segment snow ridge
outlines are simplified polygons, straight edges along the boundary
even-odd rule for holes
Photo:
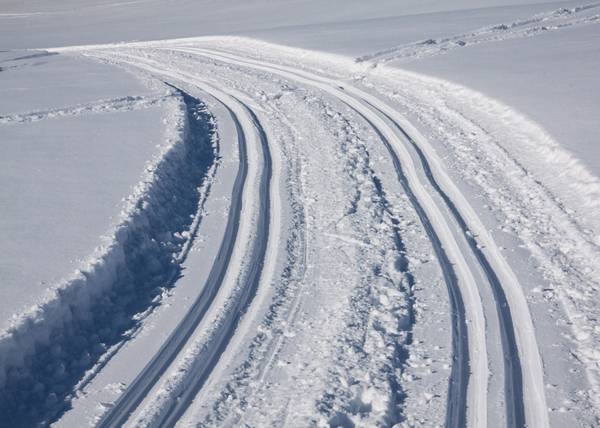
[[[426,57],[444,54],[452,50],[487,43],[498,42],[518,38],[531,37],[553,31],[584,25],[600,23],[600,14],[588,14],[600,7],[599,3],[594,3],[570,8],[562,8],[512,22],[477,29],[473,31],[439,39],[427,39],[404,45],[397,46],[361,56],[355,59],[357,63],[370,62],[374,65],[391,61],[407,61],[419,59]]]
[[[84,114],[90,114],[120,112],[130,111],[148,108],[165,103],[168,100],[173,97],[173,94],[169,93],[165,95],[153,96],[129,96],[106,100],[101,100],[91,103],[68,107],[12,115],[0,116],[0,124],[11,124],[35,122],[47,119],[58,118],[68,116],[78,116]]]
[[[97,56],[200,87],[207,85],[231,94],[235,87],[271,113],[270,104],[284,106],[288,97],[314,108],[312,91],[335,101],[337,112],[325,105],[326,116],[340,119],[348,113],[390,150],[388,161],[396,156],[417,201],[428,215],[420,220],[425,229],[430,222],[448,258],[437,256],[439,263],[455,270],[466,314],[467,331],[460,339],[466,348],[454,346],[451,370],[458,372],[461,348],[468,352],[469,374],[455,376],[463,384],[457,388],[451,372],[446,416],[448,424],[461,424],[465,405],[467,425],[481,426],[504,409],[507,425],[549,426],[549,410],[545,397],[556,398],[546,382],[553,374],[545,372],[538,342],[544,342],[533,326],[540,318],[531,309],[535,294],[525,276],[516,276],[514,268],[521,265],[498,244],[511,235],[535,260],[522,263],[546,276],[551,288],[543,293],[556,293],[572,323],[574,354],[589,371],[590,390],[582,391],[578,404],[596,406],[598,354],[591,346],[598,340],[593,321],[597,312],[589,302],[597,302],[598,269],[589,263],[598,259],[598,226],[592,209],[597,205],[598,178],[579,173],[588,171],[530,120],[494,100],[451,83],[366,62],[358,64],[348,58],[288,48],[240,38],[201,38],[184,40],[135,43],[130,45],[67,48],[62,51],[98,50]],[[227,331],[224,340],[213,337],[232,327],[230,307],[246,306],[233,279],[227,281],[195,330],[193,340],[178,352],[170,370],[156,373],[166,381],[141,396],[132,420],[142,425],[160,424],[169,412],[168,423],[184,422],[192,409],[207,413],[205,420],[218,423],[221,416],[242,421],[275,416],[268,410],[277,409],[277,420],[292,418],[336,424],[397,422],[412,415],[401,415],[396,406],[401,400],[402,351],[412,352],[405,315],[410,312],[411,264],[399,263],[398,278],[379,278],[386,255],[384,241],[392,248],[393,217],[383,213],[386,199],[369,165],[369,154],[347,121],[331,140],[323,133],[307,133],[301,145],[321,144],[320,155],[327,155],[330,143],[348,142],[318,167],[332,168],[349,161],[351,174],[328,188],[314,166],[310,173],[322,182],[309,181],[313,192],[305,201],[321,209],[307,216],[307,235],[315,240],[311,222],[325,213],[317,245],[308,245],[307,277],[329,287],[306,288],[329,304],[324,317],[304,306],[298,317],[318,323],[283,324],[281,334],[265,323],[277,338],[266,346],[270,356],[265,366],[246,360],[248,371],[258,370],[257,382],[247,375],[252,393],[247,413],[243,403],[227,416],[229,382],[213,414],[205,402],[227,375],[228,368],[212,362],[216,353],[231,361],[244,333]],[[235,247],[240,256],[232,258],[232,276],[238,279],[251,252],[252,230]],[[481,201],[467,197],[461,185],[485,194],[485,209],[474,210]],[[361,218],[373,218],[382,235],[370,230],[368,223],[353,223],[352,215],[359,210]],[[280,386],[276,374],[284,372],[307,381]],[[394,287],[402,291],[389,306],[377,298]],[[592,6],[552,13],[556,20],[596,7]],[[295,341],[305,346],[305,361],[294,359]],[[360,260],[346,276],[343,253],[351,260]],[[540,153],[555,167],[545,171],[538,166]],[[504,400],[495,401],[498,380],[504,381]],[[286,357],[278,356],[283,337],[289,338]],[[327,224],[338,210],[345,213],[334,227]],[[495,347],[487,345],[500,338],[503,346],[494,358]],[[244,320],[258,316],[253,301]],[[381,254],[368,253],[370,239]],[[356,303],[375,296],[366,309]],[[191,405],[196,388],[201,402]],[[255,89],[264,83],[273,94]],[[199,368],[201,380],[188,376]],[[538,23],[525,20],[514,28]],[[398,245],[389,254],[403,254]],[[385,351],[368,348],[381,343]],[[392,319],[383,318],[383,312],[397,316]],[[351,348],[352,355],[343,355],[344,348]],[[300,389],[308,397],[296,397]],[[271,391],[283,391],[282,398]],[[334,198],[341,189],[344,197]]]
[[[50,291],[44,301],[13,321],[0,335],[0,411],[3,415],[3,424],[18,426],[51,422],[66,410],[74,388],[83,377],[89,379],[136,329],[141,319],[159,303],[161,296],[174,282],[180,274],[180,266],[190,248],[202,214],[202,206],[210,190],[210,184],[216,168],[218,147],[213,121],[203,104],[184,93],[176,91],[177,99],[173,103],[169,146],[148,167],[121,215],[122,220],[112,233],[109,244],[98,250],[78,272]]]

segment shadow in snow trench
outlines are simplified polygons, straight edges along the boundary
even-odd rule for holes
[[[12,58],[7,59],[0,61],[1,62],[7,62],[23,60],[29,59],[33,59],[37,58],[44,57],[59,55],[59,53],[55,52],[41,52],[39,53],[33,54]],[[0,51],[1,52],[6,52],[4,51]]]
[[[70,406],[75,388],[95,365],[105,364],[109,348],[122,344],[140,324],[140,319],[161,302],[159,296],[181,276],[181,263],[185,257],[188,241],[194,238],[194,219],[204,201],[199,188],[207,179],[217,158],[218,149],[213,121],[204,104],[187,94],[175,88],[182,95],[186,109],[186,127],[183,140],[175,144],[159,162],[146,194],[138,200],[132,214],[116,231],[114,244],[109,247],[98,263],[62,290],[51,311],[60,305],[61,318],[41,317],[16,335],[12,349],[0,351],[25,354],[21,364],[5,367],[5,381],[0,387],[0,426],[45,426],[57,420]],[[25,348],[27,342],[41,337],[33,347]],[[6,360],[6,355],[0,355],[0,360]]]

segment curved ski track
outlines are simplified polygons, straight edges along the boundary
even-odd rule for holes
[[[369,109],[363,102],[348,95],[341,84],[334,84],[318,76],[313,76],[303,71],[291,70],[282,66],[258,64],[250,60],[237,58],[233,61],[231,55],[202,49],[186,49],[182,51],[208,56],[214,59],[243,66],[255,68],[285,77],[324,90],[343,102],[365,119],[382,141],[391,156],[400,184],[404,188],[430,239],[439,262],[449,291],[453,315],[453,364],[449,383],[448,406],[446,421],[449,426],[464,426],[467,420],[471,420],[475,425],[486,420],[487,370],[487,357],[484,333],[485,323],[474,276],[464,258],[449,225],[443,220],[443,216],[432,199],[416,177],[416,171],[409,154],[403,149],[400,155],[391,142],[398,139],[396,135],[374,110]],[[471,322],[471,333],[476,339],[469,345],[467,319]],[[465,308],[463,293],[469,302],[469,308]],[[469,288],[461,291],[461,284]],[[407,178],[407,174],[412,175],[411,179]],[[448,247],[453,250],[449,255]]]
[[[517,343],[517,329],[528,333],[533,332],[533,328],[515,323],[505,287],[513,287],[518,284],[514,275],[498,251],[486,256],[471,231],[484,230],[472,210],[464,200],[452,201],[448,192],[444,191],[434,176],[430,162],[436,167],[437,159],[429,162],[419,143],[392,116],[398,115],[380,101],[356,88],[340,82],[278,64],[270,64],[211,49],[179,49],[185,52],[203,55],[215,60],[243,67],[249,67],[279,75],[323,90],[335,96],[366,119],[389,150],[391,148],[387,135],[400,144],[407,143],[413,148],[430,185],[441,198],[456,223],[463,232],[463,237],[485,275],[494,295],[500,326],[504,358],[507,422],[508,426],[544,426],[548,424],[543,391],[543,378],[538,351],[527,346],[535,343],[535,335],[530,336],[529,342],[521,340],[521,344]],[[464,382],[464,378],[457,380],[453,373],[460,372],[460,354],[456,354],[450,388],[447,424],[452,425],[461,421],[461,412],[453,402],[461,399],[460,394],[464,387],[452,387],[454,382]],[[412,196],[413,203],[425,226],[437,217],[441,218],[443,214],[436,213],[434,207],[429,213],[429,218],[423,216],[418,200],[410,189],[406,192]],[[384,124],[373,124],[372,113],[386,119],[397,131],[396,135]],[[407,154],[402,158],[405,166],[414,168],[411,155]],[[484,420],[483,411],[477,416],[473,415],[468,419],[475,424]],[[529,314],[523,297],[518,303],[517,310]],[[451,290],[454,313],[460,315],[460,303],[456,301]],[[445,257],[436,250],[447,280],[449,268],[443,268]],[[483,235],[485,247],[495,248],[494,241]],[[477,366],[471,353],[472,376],[478,376],[475,371]],[[472,401],[464,401],[472,411],[477,404]],[[523,382],[529,382],[528,388],[529,398],[525,395]],[[403,181],[398,162],[394,159],[399,178]],[[445,184],[452,183],[447,176],[440,174]],[[523,378],[522,359],[526,367],[527,378]],[[448,286],[452,291],[457,286],[451,282]],[[418,178],[411,184],[419,188]],[[504,276],[506,283],[501,283],[500,275]],[[435,237],[428,231],[430,237],[434,243]],[[403,148],[398,145],[395,149],[401,152]],[[485,387],[479,384],[484,395]],[[493,258],[494,267],[488,258]],[[391,151],[392,158],[398,156]],[[454,345],[464,350],[464,346]],[[461,214],[459,207],[466,213]],[[462,330],[455,330],[457,335]],[[497,274],[496,269],[502,273]]]
[[[448,427],[487,425],[488,356],[486,341],[486,323],[477,278],[483,274],[494,296],[504,358],[504,386],[506,421],[509,426],[548,426],[548,421],[540,356],[526,302],[515,276],[473,210],[447,175],[426,141],[399,113],[378,98],[356,87],[298,68],[256,60],[220,50],[180,46],[162,47],[157,50],[184,53],[225,64],[230,67],[248,68],[273,75],[320,90],[349,107],[368,124],[384,146],[392,161],[397,179],[415,210],[432,245],[447,287],[452,311],[452,342],[453,360],[449,382],[446,421]],[[192,403],[235,334],[238,323],[249,306],[260,284],[269,239],[272,169],[268,138],[255,112],[230,89],[218,87],[196,75],[177,70],[175,63],[162,64],[145,56],[119,52],[117,48],[104,57],[102,52],[88,54],[139,69],[172,83],[182,82],[206,92],[223,104],[230,114],[238,135],[240,165],[235,181],[224,240],[204,288],[181,322],[157,353],[100,421],[100,427],[116,427],[125,424],[185,348],[213,303],[228,270],[235,247],[240,245],[238,235],[244,202],[243,197],[248,170],[247,143],[248,130],[242,124],[242,115],[251,123],[261,147],[262,161],[258,190],[258,218],[246,273],[238,273],[243,278],[244,290],[212,337],[209,348],[196,363],[192,376],[154,422],[161,426],[174,426]]]
[[[444,201],[463,232],[471,250],[481,265],[490,284],[496,300],[497,311],[500,319],[501,339],[504,352],[505,393],[508,418],[507,422],[509,426],[525,426],[525,418],[523,400],[522,371],[513,326],[513,322],[510,309],[502,286],[497,276],[486,257],[479,247],[475,237],[469,232],[469,228],[455,205],[437,182],[424,154],[414,140],[406,133],[402,127],[389,116],[377,109],[391,123],[398,129],[413,146],[421,162],[423,170],[432,186]],[[447,419],[447,426],[458,426],[451,421],[461,421],[455,419]],[[462,422],[457,425],[465,425]],[[457,398],[462,396],[457,394]]]
[[[251,262],[245,285],[244,293],[238,301],[228,320],[216,334],[216,339],[209,357],[203,362],[200,370],[196,370],[192,381],[169,410],[159,426],[169,427],[173,426],[185,412],[206,380],[235,333],[236,328],[241,317],[252,300],[258,288],[266,255],[267,245],[269,234],[270,210],[270,183],[272,175],[272,167],[267,136],[256,114],[245,104],[240,102],[248,112],[257,130],[262,145],[264,166],[261,177],[259,190],[260,198],[260,214]]]
[[[269,236],[271,163],[267,137],[256,114],[244,103],[233,97],[225,97],[217,91],[211,90],[210,86],[203,86],[204,90],[220,101],[230,114],[237,130],[240,162],[240,166],[235,181],[225,235],[215,262],[204,288],[184,318],[151,361],[136,378],[114,405],[103,417],[98,425],[102,427],[118,427],[124,424],[180,353],[211,305],[225,276],[236,243],[243,203],[242,197],[247,175],[248,163],[246,134],[237,115],[231,105],[232,101],[242,107],[251,120],[258,134],[262,146],[264,165],[260,180],[260,206],[259,217],[249,270],[246,276],[244,293],[216,336],[215,342],[207,359],[203,361],[201,371],[196,371],[193,382],[189,384],[179,398],[162,416],[161,426],[173,426],[190,404],[195,394],[200,388],[234,333],[237,323],[255,294],[259,284]]]

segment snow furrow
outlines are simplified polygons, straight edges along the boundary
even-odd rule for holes
[[[206,312],[215,296],[226,271],[234,247],[239,226],[242,200],[242,191],[246,178],[247,161],[245,136],[238,120],[234,113],[230,111],[238,133],[239,152],[241,160],[232,195],[232,204],[226,227],[225,236],[220,248],[217,258],[202,292],[186,316],[174,332],[163,345],[158,353],[154,356],[152,360],[136,378],[105,416],[101,420],[98,426],[105,427],[121,426],[140,403],[181,350]]]
[[[39,111],[27,113],[0,116],[0,125],[19,124],[41,121],[41,120],[88,114],[123,112],[131,111],[148,108],[163,104],[174,96],[171,94],[156,96],[128,96],[120,98],[107,100],[100,100],[96,102],[70,107],[60,108],[43,111]]]
[[[134,382],[101,421],[100,426],[120,426],[125,422],[171,365],[180,356],[194,373],[194,377],[171,382],[170,388],[177,389],[177,401],[171,392],[170,397],[162,406],[154,407],[149,417],[142,412],[142,418],[151,418],[153,425],[172,426],[186,409],[218,360],[234,333],[240,318],[252,300],[259,284],[269,237],[271,162],[266,135],[255,113],[245,104],[231,95],[227,95],[193,76],[158,68],[156,63],[133,55],[126,55],[112,60],[128,64],[146,71],[200,87],[222,102],[230,112],[238,130],[240,149],[240,156],[243,160],[234,189],[232,209],[227,230],[231,231],[224,240],[218,257],[205,288],[182,322],[174,331],[150,364],[140,373]],[[241,284],[241,290],[233,295],[233,300],[225,304],[217,320],[213,322],[212,330],[197,355],[191,355],[192,361],[186,360],[185,352],[196,347],[194,340],[189,342],[209,308],[222,308],[214,302],[226,274],[237,275],[229,264],[235,246],[243,245],[236,241],[243,204],[243,194],[251,190],[246,184],[248,164],[246,152],[246,134],[253,131],[244,130],[238,118],[239,113],[250,118],[245,123],[255,128],[262,148],[263,166],[259,187],[258,218],[250,257],[246,257],[243,275],[236,280]],[[248,221],[247,213],[242,220]]]
[[[585,25],[600,24],[600,14],[586,15],[600,7],[599,3],[595,3],[569,8],[562,8],[517,21],[476,29],[471,32],[438,39],[428,39],[405,45],[398,46],[357,57],[356,62],[369,62],[375,64],[393,61],[408,61],[436,55],[441,55],[453,50],[487,43],[498,42],[517,38],[532,37],[554,31]]]
[[[74,390],[100,370],[125,341],[135,335],[141,321],[160,302],[162,293],[173,285],[180,273],[180,267],[190,249],[203,213],[203,205],[210,192],[210,186],[218,164],[216,157],[218,151],[211,118],[201,103],[184,93],[177,91],[182,116],[174,121],[173,143],[146,171],[146,175],[129,200],[127,209],[122,213],[123,221],[116,227],[110,245],[101,249],[73,277],[56,287],[44,302],[14,321],[0,336],[0,389],[3,423],[14,425],[52,422],[68,407]]]

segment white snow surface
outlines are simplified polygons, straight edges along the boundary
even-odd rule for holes
[[[600,5],[592,2],[436,1],[228,1],[157,0],[62,2],[8,1],[0,3],[0,183],[1,287],[0,294],[0,395],[4,425],[127,426],[300,426],[500,426],[593,426],[600,423],[600,332],[597,326],[600,285],[600,156],[597,127],[600,110]]]
[[[125,206],[123,201],[133,190],[147,164],[161,153],[167,138],[163,122],[170,110],[176,110],[177,101],[165,89],[151,90],[125,73],[97,63],[49,56],[8,62],[9,66],[16,63],[23,71],[7,70],[0,84],[2,133],[5,156],[1,160],[3,214],[0,223],[4,254],[1,264],[3,282],[1,300],[10,304],[0,306],[0,317],[4,329],[11,316],[37,303],[44,292],[81,264],[103,242],[99,239],[120,221],[119,213]],[[130,121],[140,122],[140,127],[129,127]],[[27,51],[9,57],[28,56]]]

